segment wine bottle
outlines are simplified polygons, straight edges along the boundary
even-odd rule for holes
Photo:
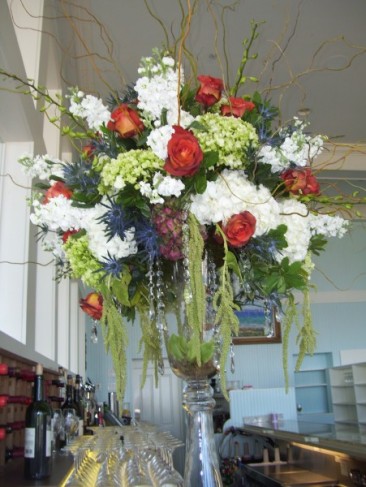
[[[76,412],[76,413],[79,418],[79,424],[78,435],[81,436],[84,434],[84,407],[82,398],[81,381],[81,377],[78,373],[76,376],[75,382],[74,395],[74,401],[77,407]]]
[[[25,443],[24,454],[25,459],[24,466],[24,473],[26,478],[33,479],[40,479],[48,477],[51,473],[51,443],[52,439],[51,422],[52,412],[51,408],[45,399],[44,391],[43,372],[43,368],[41,364],[37,364],[34,386],[33,402],[28,407],[26,413]]]

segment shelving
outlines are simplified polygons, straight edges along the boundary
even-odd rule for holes
[[[326,352],[324,353],[317,353],[310,357],[305,357],[300,370],[296,372],[294,377],[296,400],[299,412],[303,415],[330,413],[329,384],[327,369],[332,363],[332,358],[330,353]],[[294,359],[298,358],[295,355]]]
[[[336,423],[354,423],[362,425],[366,428],[366,363],[355,364],[330,368],[329,372],[331,388],[331,393],[334,412],[334,418]]]

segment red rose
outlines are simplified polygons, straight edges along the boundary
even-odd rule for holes
[[[72,195],[72,191],[68,188],[66,187],[65,183],[58,181],[50,187],[45,194],[43,202],[44,204],[49,203],[50,199],[63,195],[65,198],[70,199]]]
[[[108,122],[107,127],[110,130],[118,132],[123,138],[129,138],[139,134],[144,128],[144,125],[136,111],[132,109],[126,104],[121,104],[118,108],[113,111],[111,115],[111,120]]]
[[[102,295],[96,292],[90,292],[85,298],[80,300],[80,305],[81,309],[93,319],[96,320],[100,320],[102,316],[103,308],[103,299]]]
[[[250,239],[254,233],[256,228],[256,218],[248,211],[241,212],[243,213],[233,215],[222,228],[223,231],[227,239],[229,244],[233,247],[241,247],[245,245]]]
[[[220,110],[223,116],[232,116],[240,118],[246,113],[244,112],[251,111],[255,108],[255,104],[251,101],[247,101],[241,98],[229,97],[228,104],[222,105]]]
[[[218,102],[221,98],[221,94],[224,88],[223,80],[209,76],[202,75],[197,78],[200,82],[200,86],[195,96],[195,100],[207,107],[211,106]]]
[[[168,173],[174,176],[191,176],[197,172],[203,159],[203,153],[197,140],[193,134],[189,131],[184,129],[179,126],[173,126],[174,132],[167,145],[168,157],[165,163],[164,168]]]
[[[281,177],[284,181],[287,191],[293,194],[298,195],[300,194],[305,195],[312,194],[316,195],[320,193],[320,186],[316,178],[312,173],[311,168],[301,168],[297,169],[289,169],[285,171],[281,175]]]

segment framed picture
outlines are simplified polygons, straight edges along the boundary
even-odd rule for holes
[[[244,306],[242,310],[236,311],[239,321],[239,335],[233,338],[233,344],[254,344],[277,343],[281,343],[281,328],[280,323],[276,318],[276,309],[273,305],[270,310],[268,319],[266,321],[266,314],[268,314],[268,310],[264,305],[263,301],[258,300],[252,303],[249,303]]]

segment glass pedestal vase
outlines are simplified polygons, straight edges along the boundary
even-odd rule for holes
[[[209,379],[202,379],[200,380],[188,380],[183,392],[183,406],[187,413],[188,418],[186,436],[186,454],[184,476],[184,487],[198,486],[206,487],[223,486],[220,473],[218,456],[214,438],[213,421],[212,413],[215,403],[213,396],[213,390],[209,383]]]
[[[186,413],[187,420],[186,429],[186,446],[184,476],[184,487],[219,487],[223,485],[220,473],[219,459],[214,437],[213,418],[213,411],[215,404],[213,397],[213,390],[210,384],[210,380],[218,371],[218,361],[212,357],[206,363],[196,364],[190,363],[185,360],[178,360],[168,353],[170,364],[174,373],[186,382],[183,392],[183,407]]]

